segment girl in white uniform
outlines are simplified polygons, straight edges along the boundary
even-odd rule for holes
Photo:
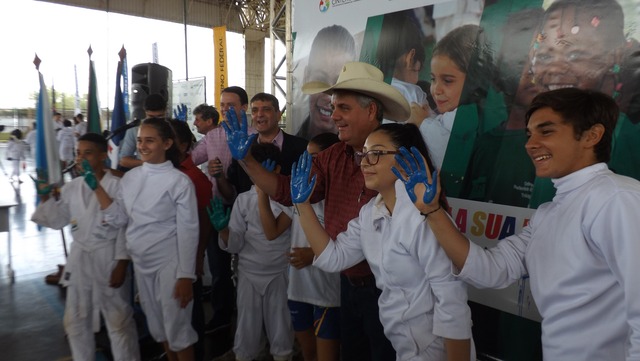
[[[39,190],[42,200],[32,217],[32,221],[49,228],[61,229],[70,223],[74,241],[66,264],[62,283],[67,286],[64,319],[64,325],[74,360],[95,360],[95,344],[94,333],[100,330],[100,313],[104,318],[111,343],[111,349],[114,359],[119,361],[140,360],[137,332],[131,305],[129,278],[127,273],[129,258],[125,248],[124,228],[119,229],[104,222],[97,198],[83,178],[76,178],[63,186],[59,199],[49,198],[46,187]],[[87,134],[79,139],[76,162],[80,164],[85,160],[95,171],[96,179],[107,194],[115,195],[118,190],[120,179],[102,167],[107,156],[107,141],[99,134]]]
[[[161,118],[149,118],[144,120],[138,131],[137,146],[143,165],[125,173],[116,199],[111,199],[100,186],[96,189],[107,222],[116,226],[127,226],[127,248],[132,258],[141,304],[147,318],[150,333],[155,340],[164,344],[169,360],[193,360],[193,345],[197,340],[197,334],[191,327],[192,299],[192,282],[196,279],[195,264],[199,230],[197,206],[194,187],[190,179],[176,168],[179,164],[179,152],[175,143],[175,134],[169,123]]]
[[[450,262],[424,219],[427,215],[422,215],[413,207],[401,181],[397,180],[391,169],[397,164],[393,157],[401,146],[407,147],[416,146],[424,156],[429,153],[416,126],[412,124],[383,124],[368,136],[363,149],[364,153],[355,153],[362,159],[361,166],[367,188],[378,191],[379,195],[361,209],[359,217],[350,221],[347,230],[332,241],[317,219],[308,200],[314,185],[314,180],[307,184],[312,162],[306,153],[292,173],[292,198],[300,214],[300,221],[307,237],[317,257],[313,265],[327,271],[339,271],[366,259],[374,273],[377,287],[383,291],[379,299],[380,318],[387,336],[396,350],[397,360],[475,360],[475,353],[471,339],[471,317],[467,302],[466,286],[451,275]],[[447,202],[441,197],[440,202],[445,207]]]

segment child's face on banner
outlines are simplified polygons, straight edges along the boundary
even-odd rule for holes
[[[542,33],[537,36],[532,65],[532,70],[535,83],[544,90],[551,90],[567,87],[596,90],[611,94],[614,86],[612,77],[608,76],[615,62],[614,52],[607,42],[607,32],[616,31],[610,24],[603,24],[598,16],[594,16],[587,11],[576,11],[575,6],[557,10],[549,14],[543,28]]]
[[[458,107],[466,75],[448,56],[442,55],[437,55],[432,57],[431,62],[431,82],[430,91],[436,103],[438,112],[443,113],[453,111]]]

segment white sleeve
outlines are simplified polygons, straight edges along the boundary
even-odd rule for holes
[[[68,204],[63,201],[62,197],[57,201],[52,197],[45,202],[40,203],[33,214],[31,220],[41,226],[57,230],[61,229],[69,223],[71,219],[71,215]]]
[[[468,297],[466,284],[461,280],[454,277],[450,272],[451,262],[444,251],[439,245],[434,235],[424,221],[424,227],[420,237],[415,243],[414,251],[422,268],[427,276],[434,298],[434,310],[433,333],[442,337],[461,340],[471,338],[471,312],[467,303]]]
[[[468,256],[462,270],[457,276],[466,282],[478,288],[505,288],[518,280],[527,273],[524,260],[525,252],[531,236],[532,223],[534,223],[535,213],[528,226],[525,227],[520,234],[508,237],[500,241],[497,246],[487,249],[483,248],[475,243],[471,242]]]
[[[245,234],[247,230],[247,224],[244,215],[245,210],[242,203],[243,197],[238,197],[233,205],[228,226],[229,232],[228,244],[226,247],[222,240],[219,240],[219,244],[222,249],[230,253],[239,253],[244,246],[245,238]]]
[[[192,182],[184,176],[186,181],[175,184],[182,188],[176,195],[176,205],[177,209],[176,214],[177,235],[178,247],[178,263],[177,278],[187,278],[196,279],[195,270],[195,265],[197,249],[199,238],[199,226],[198,219],[197,200],[195,194],[195,188]]]
[[[359,217],[354,219],[349,222],[347,230],[339,234],[335,241],[330,240],[323,252],[314,259],[313,265],[327,272],[338,272],[348,268],[360,262],[365,259],[360,238],[361,230],[361,225],[362,209]]]
[[[640,283],[637,279],[637,275],[640,274],[640,266],[638,262],[638,255],[640,255],[640,243],[638,239],[640,228],[638,205],[640,204],[640,197],[638,193],[628,192],[618,192],[608,199],[600,209],[595,219],[585,225],[587,237],[591,238],[598,246],[610,269],[616,279],[623,289],[625,297],[619,301],[624,302],[630,331],[627,361],[640,360],[640,296]]]
[[[124,185],[124,182],[120,181],[118,185],[117,192],[110,205],[106,209],[102,210],[104,217],[104,221],[113,226],[117,228],[124,227],[128,224],[129,218],[124,205],[122,197],[122,189]]]

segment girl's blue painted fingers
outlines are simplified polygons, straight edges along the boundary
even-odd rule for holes
[[[426,205],[427,204],[431,203],[435,198],[437,193],[437,170],[434,170],[432,174],[432,181],[431,185],[427,180],[424,181],[425,187],[425,192],[423,196],[423,201]]]
[[[406,191],[412,202],[416,203],[417,199],[414,191],[415,187],[419,182],[425,184],[425,192],[423,196],[423,202],[427,204],[431,203],[435,198],[437,191],[437,171],[434,170],[432,174],[432,182],[429,183],[427,174],[428,170],[423,158],[417,148],[412,147],[410,153],[404,146],[399,148],[400,153],[395,155],[395,159],[404,172],[404,176],[396,167],[392,167],[392,171],[396,177],[404,183]]]
[[[423,203],[427,204],[431,203],[434,199],[436,195],[437,191],[437,170],[433,170],[432,175],[432,181],[430,184],[426,175],[429,170],[425,162],[423,157],[415,146],[410,149],[413,153],[414,159],[418,161],[418,166],[424,173],[425,177],[423,181],[422,181],[425,186],[425,192],[423,196]]]

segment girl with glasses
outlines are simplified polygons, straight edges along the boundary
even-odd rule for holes
[[[416,126],[412,124],[382,124],[367,137],[362,153],[357,154],[367,188],[377,191],[378,195],[362,208],[358,218],[351,220],[346,231],[338,235],[333,242],[318,220],[309,202],[309,197],[315,184],[315,178],[309,179],[311,156],[305,153],[293,170],[291,184],[292,199],[298,210],[301,225],[316,256],[313,265],[328,272],[337,272],[352,266],[366,258],[376,278],[376,285],[382,292],[379,300],[380,318],[387,336],[396,350],[397,360],[475,360],[475,352],[471,339],[471,318],[465,286],[451,275],[451,263],[438,243],[425,218],[428,214],[421,214],[414,208],[402,182],[398,180],[392,169],[399,168],[394,155],[402,148],[416,147],[425,158],[429,167],[433,166],[428,154],[427,148]],[[439,201],[441,208],[448,209],[445,198],[441,196]],[[433,183],[433,195],[437,185]]]

